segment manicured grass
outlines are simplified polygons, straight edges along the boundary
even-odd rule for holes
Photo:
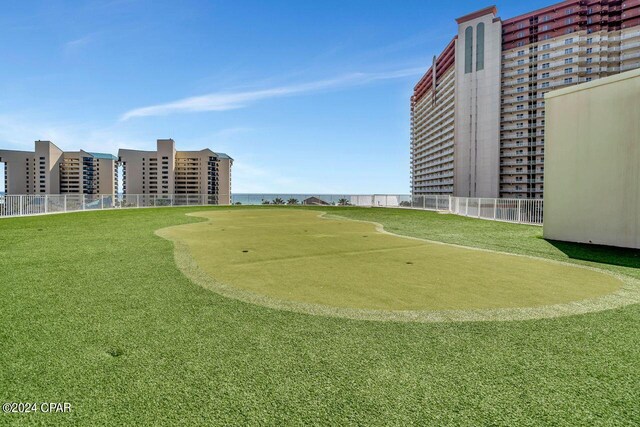
[[[213,278],[224,284],[280,300],[347,308],[385,310],[459,310],[542,306],[598,297],[618,290],[622,284],[618,278],[590,270],[537,259],[469,249],[404,238],[377,231],[375,224],[348,220],[320,218],[318,211],[263,209],[207,212],[195,214],[208,222],[176,226],[163,230],[161,236],[187,244],[189,252],[199,266]]]
[[[171,243],[153,234],[156,229],[199,221],[183,214],[203,209],[170,208],[83,213],[0,220],[0,401],[69,401],[74,407],[72,414],[0,414],[0,424],[165,425],[260,424],[389,425],[633,425],[640,417],[640,309],[639,305],[584,315],[531,321],[462,323],[405,323],[358,321],[278,311],[226,298],[191,283],[175,268]],[[339,215],[382,223],[389,231],[443,241],[588,264],[639,277],[638,252],[549,243],[540,238],[540,228],[480,221],[426,212],[338,208]]]

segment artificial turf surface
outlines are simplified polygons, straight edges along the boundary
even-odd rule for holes
[[[317,211],[272,209],[246,210],[209,211],[195,214],[208,221],[163,229],[161,236],[184,243],[200,268],[222,283],[281,300],[348,308],[384,310],[456,310],[544,306],[597,297],[616,291],[623,283],[613,276],[582,268],[538,259],[476,250],[406,238],[377,231],[375,224],[334,218],[322,219]]]
[[[0,414],[0,424],[86,425],[303,424],[334,425],[635,425],[640,419],[640,305],[584,315],[527,321],[460,323],[406,323],[359,321],[274,310],[226,298],[189,282],[174,265],[171,243],[153,234],[157,229],[199,220],[183,215],[203,208],[170,208],[95,212],[0,220],[0,402],[67,401],[74,406],[70,414]],[[346,217],[379,222],[389,231],[428,239],[591,265],[640,278],[639,252],[542,241],[540,228],[490,222],[425,212],[376,209],[336,208],[334,212]]]

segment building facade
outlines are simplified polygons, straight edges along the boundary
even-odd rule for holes
[[[5,163],[4,181],[6,194],[108,194],[113,195],[117,194],[118,171],[117,157],[109,154],[93,153],[84,151],[70,152],[63,151],[50,141],[36,141],[34,152],[24,151],[0,150],[0,162]]]
[[[196,194],[216,196],[215,204],[231,204],[231,171],[233,159],[223,153],[216,153],[208,149],[197,151],[177,151],[173,139],[158,139],[156,151],[144,151],[123,149],[119,149],[119,160],[123,167],[123,193],[128,194]]]
[[[457,19],[458,32],[415,87],[411,102],[411,185],[413,195],[437,194],[476,197],[542,198],[544,187],[544,137],[545,113],[544,94],[551,90],[575,85],[640,67],[640,0],[569,0],[504,21],[499,18],[495,7],[486,8]]]

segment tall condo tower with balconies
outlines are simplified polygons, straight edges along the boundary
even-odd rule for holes
[[[119,159],[123,167],[123,190],[125,194],[152,194],[156,195],[169,194],[192,194],[217,196],[217,204],[230,204],[231,198],[231,169],[234,159],[223,153],[216,153],[209,149],[205,149],[198,151],[177,151],[173,139],[158,139],[156,151],[147,151],[119,149]]]
[[[542,198],[544,184],[544,94],[550,90],[586,82],[640,67],[640,0],[569,0],[503,21],[499,18],[495,7],[486,8],[457,19],[458,32],[415,87],[411,102],[411,186],[413,195],[437,194],[482,197]]]
[[[5,190],[7,194],[96,194],[113,195],[117,194],[118,169],[117,158],[110,154],[98,153],[83,151],[69,152],[63,151],[50,141],[35,141],[35,151],[0,150],[0,162],[5,163]]]

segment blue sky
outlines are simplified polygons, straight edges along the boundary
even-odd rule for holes
[[[423,0],[389,1],[368,0],[280,1],[154,1],[146,0],[36,1],[4,2],[0,22],[0,148],[32,150],[35,139],[50,139],[63,149],[117,153],[117,148],[153,149],[157,138],[175,138],[179,150],[209,148],[227,153],[234,158],[234,192],[409,193],[409,99],[414,85],[456,31],[455,18],[490,4],[467,1],[444,2]],[[549,4],[548,0],[527,2],[503,1],[497,5],[503,19]]]

